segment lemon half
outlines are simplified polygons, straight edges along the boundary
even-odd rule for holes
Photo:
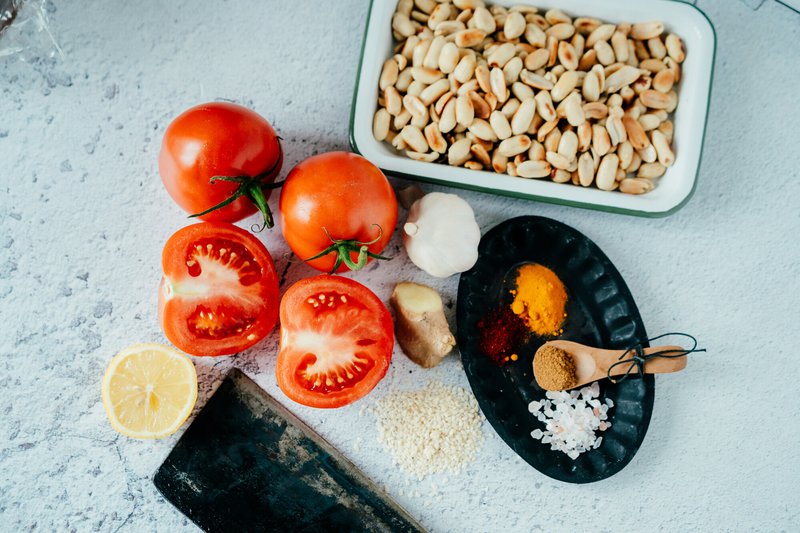
[[[185,355],[169,347],[154,343],[132,345],[117,354],[109,363],[102,382],[102,400],[111,425],[120,433],[129,437],[144,439],[161,438],[175,433],[191,413],[197,398],[197,376],[193,362]]]

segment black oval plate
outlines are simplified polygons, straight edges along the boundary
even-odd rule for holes
[[[620,274],[607,257],[590,239],[567,225],[545,217],[527,216],[505,221],[488,232],[480,241],[478,262],[460,277],[457,302],[458,341],[462,360],[470,385],[485,416],[502,439],[521,457],[539,471],[555,479],[572,483],[589,483],[607,478],[618,472],[631,461],[643,440],[649,424],[654,402],[654,376],[632,377],[616,385],[607,380],[600,380],[601,401],[609,397],[614,403],[609,416],[612,427],[598,434],[604,438],[600,447],[582,454],[574,460],[531,437],[531,430],[545,428],[528,410],[529,401],[544,399],[545,395],[533,378],[532,363],[534,352],[546,339],[534,337],[519,353],[519,360],[501,368],[492,363],[478,348],[477,322],[491,309],[510,301],[508,290],[514,285],[514,272],[521,264],[539,263],[553,270],[565,284],[568,293],[567,316],[560,338],[605,348],[622,349],[640,342],[647,347],[647,337],[641,317],[631,294]]]

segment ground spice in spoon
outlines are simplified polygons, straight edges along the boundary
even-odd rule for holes
[[[577,380],[576,369],[573,358],[568,352],[554,346],[548,345],[544,345],[537,351],[533,362],[536,379],[539,385],[546,390],[566,390],[574,388],[577,384]]]

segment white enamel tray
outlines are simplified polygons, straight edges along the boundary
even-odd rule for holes
[[[695,188],[702,151],[710,96],[716,41],[713,26],[704,13],[691,4],[664,0],[641,0],[634,2],[627,0],[495,0],[491,3],[509,6],[522,3],[534,5],[542,10],[557,7],[572,16],[591,16],[612,22],[663,21],[668,31],[676,33],[683,39],[687,53],[679,89],[679,105],[673,117],[675,161],[652,192],[638,196],[540,180],[519,178],[487,171],[478,171],[438,164],[415,161],[397,153],[390,145],[375,140],[372,134],[372,120],[377,107],[378,81],[383,62],[392,55],[393,41],[390,22],[396,6],[396,0],[372,0],[369,14],[351,115],[350,132],[352,148],[389,174],[405,178],[504,195],[641,216],[664,216],[675,212],[689,200]]]

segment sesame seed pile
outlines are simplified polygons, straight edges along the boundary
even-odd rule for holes
[[[419,479],[435,473],[457,473],[463,470],[475,457],[482,441],[481,416],[474,396],[461,387],[449,386],[437,381],[430,381],[425,388],[415,391],[398,391],[378,400],[373,409],[377,422],[379,441],[390,453],[395,463],[406,473]]]

